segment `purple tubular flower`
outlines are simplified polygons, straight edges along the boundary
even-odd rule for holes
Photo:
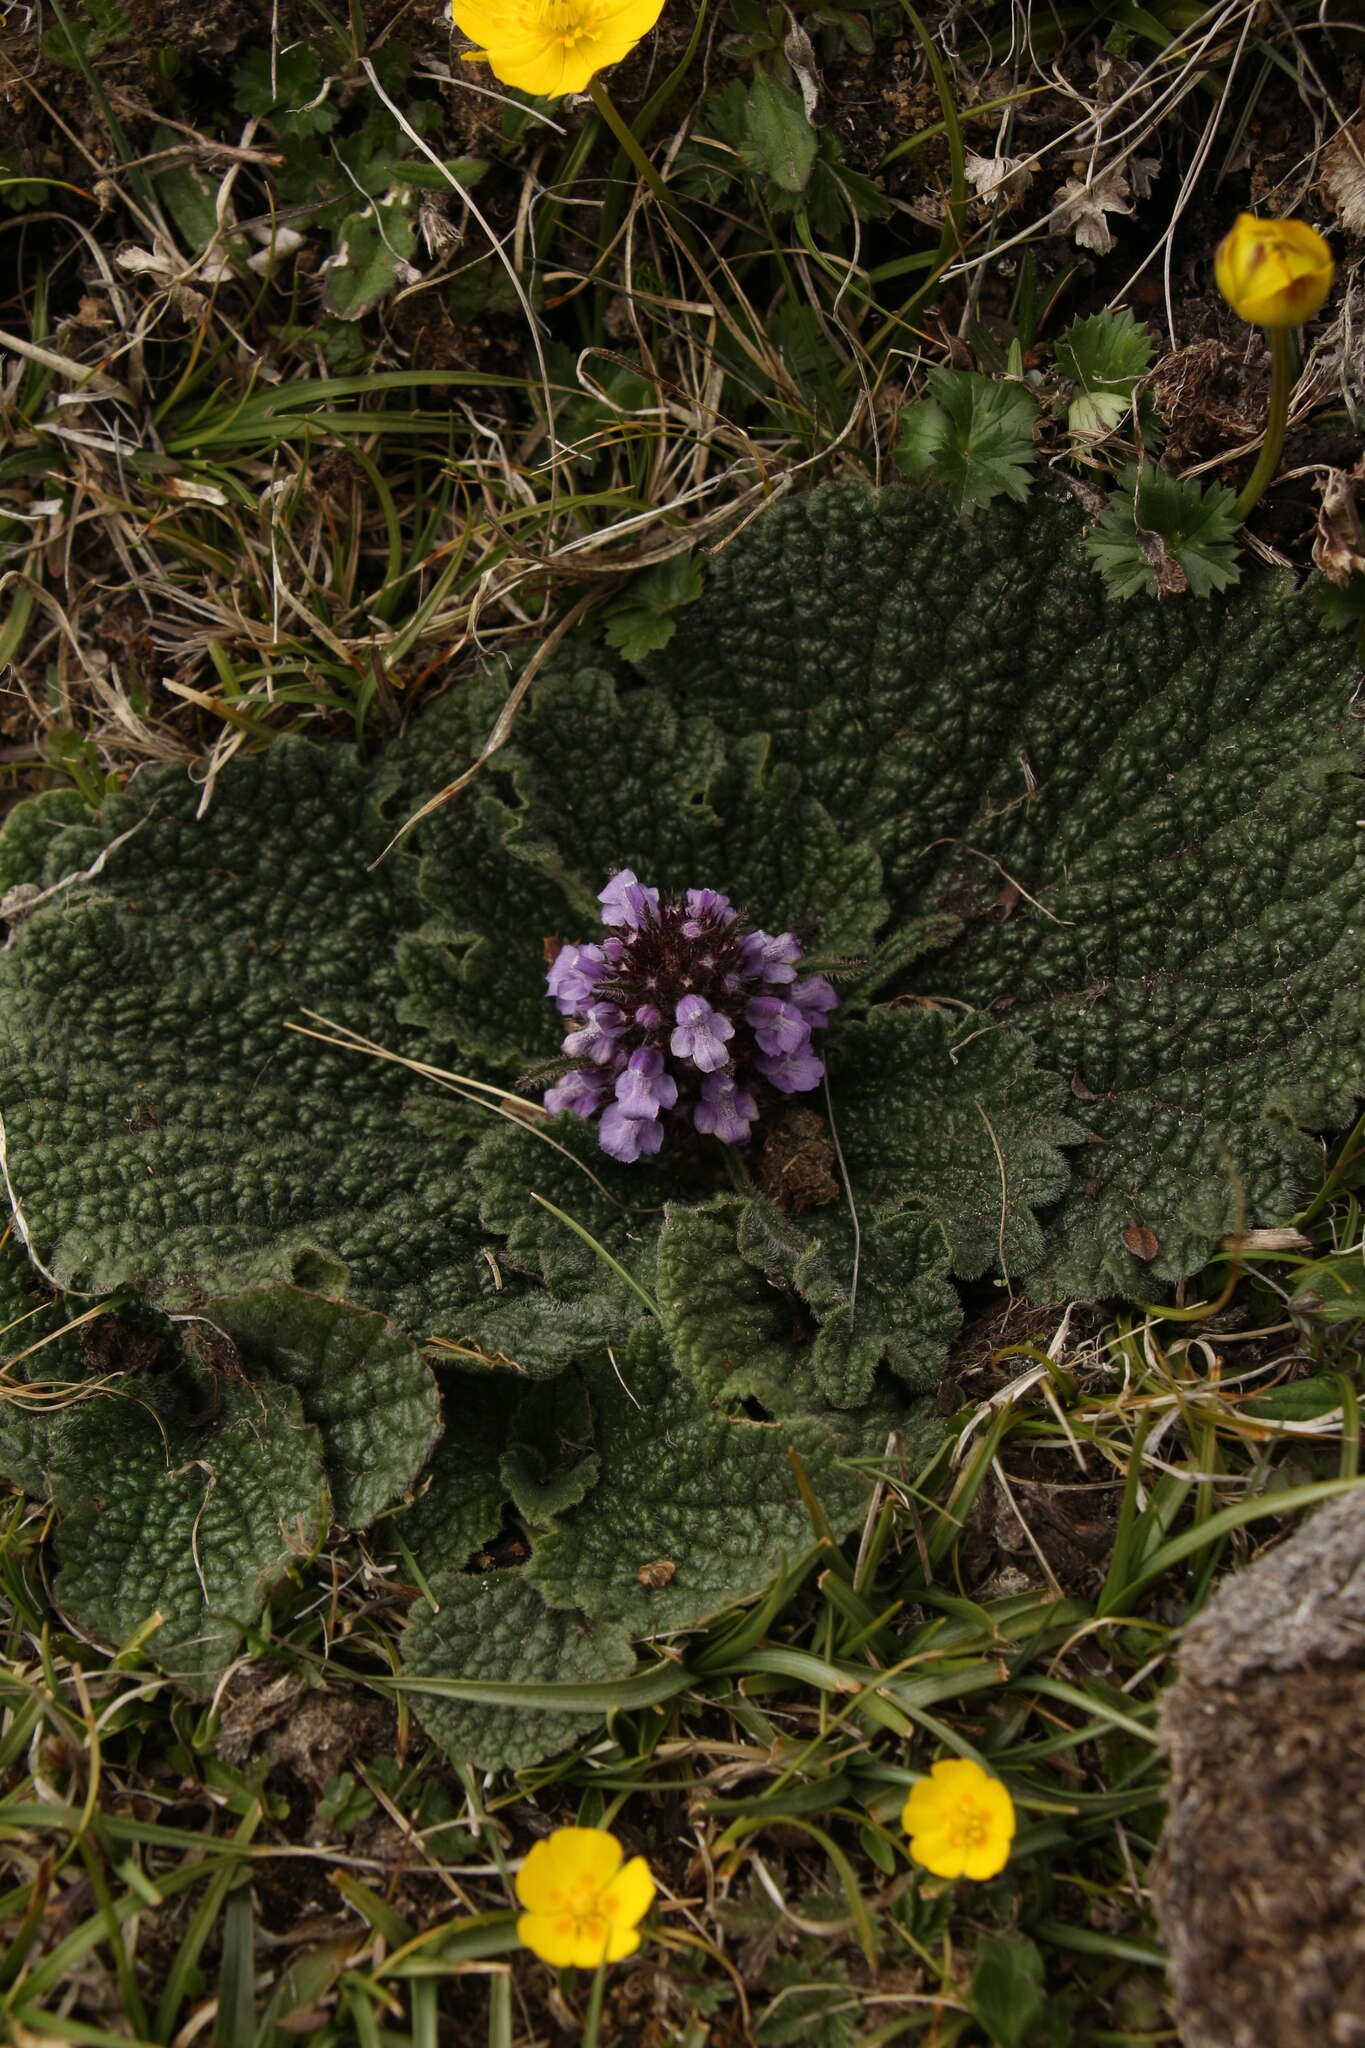
[[[675,1010],[676,1027],[669,1038],[670,1050],[679,1059],[688,1060],[705,1075],[728,1065],[729,1057],[724,1044],[734,1037],[734,1024],[698,994],[687,994],[680,999]]]
[[[827,1027],[830,1013],[839,1006],[839,997],[831,983],[823,976],[816,975],[795,982],[788,992],[788,1000],[802,1010],[811,1029],[822,1029]]]
[[[561,1014],[571,1016],[587,1009],[594,987],[605,966],[605,956],[600,946],[590,944],[582,946],[567,943],[562,945],[547,973],[547,988]]]
[[[608,1077],[600,1070],[574,1069],[545,1094],[545,1109],[552,1114],[568,1110],[585,1119],[594,1115],[601,1106],[608,1084]]]
[[[713,927],[718,924],[727,925],[734,923],[737,914],[729,898],[718,892],[708,889],[691,889],[685,895],[687,918],[680,928],[684,936],[694,939],[703,936],[708,921]]]
[[[764,1105],[815,1088],[826,1070],[813,1049],[813,1032],[825,1029],[840,1000],[830,982],[818,974],[798,978],[802,949],[794,933],[753,930],[728,897],[708,887],[661,893],[624,868],[611,876],[600,896],[605,931],[596,943],[562,944],[546,977],[547,990],[566,1023],[563,1050],[573,1064],[546,1092],[545,1107],[594,1121],[601,1150],[625,1164],[659,1152],[670,1132],[695,1145],[698,1136],[733,1147],[746,1146]]]
[[[795,964],[800,960],[801,950],[793,934],[789,932],[774,936],[762,931],[755,931],[745,936],[740,943],[741,966],[748,975],[756,976],[769,983],[784,984],[795,980]]]
[[[737,1087],[732,1075],[725,1073],[711,1073],[703,1079],[700,1098],[693,1111],[693,1122],[698,1131],[716,1136],[721,1142],[731,1145],[741,1145],[748,1141],[750,1124],[757,1118],[757,1106],[750,1092]]]
[[[755,1063],[760,1074],[782,1093],[788,1094],[807,1092],[817,1086],[825,1071],[823,1062],[809,1051],[773,1055],[760,1052]]]
[[[672,1109],[678,1098],[678,1084],[664,1069],[663,1052],[652,1048],[642,1048],[630,1054],[626,1067],[617,1078],[615,1089],[616,1102],[627,1116],[633,1118],[656,1118],[660,1110]]]
[[[586,1056],[598,1064],[610,1063],[615,1056],[617,1043],[625,1030],[627,1021],[623,1012],[612,1004],[596,1003],[589,1008],[584,1025],[566,1036],[563,1042],[564,1051],[574,1057]]]
[[[659,911],[659,890],[642,886],[631,869],[623,869],[612,876],[597,898],[603,906],[603,922],[607,925],[639,930]]]
[[[663,1135],[662,1127],[655,1119],[629,1116],[619,1103],[611,1103],[603,1112],[599,1126],[599,1143],[602,1150],[622,1163],[633,1163],[643,1154],[655,1154],[661,1149]]]
[[[759,996],[750,1000],[744,1011],[745,1019],[753,1028],[758,1045],[763,1053],[775,1055],[809,1050],[811,1026],[802,1012],[791,1002],[775,996]]]

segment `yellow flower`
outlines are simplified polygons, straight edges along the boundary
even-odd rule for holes
[[[1216,251],[1215,274],[1219,290],[1240,318],[1265,328],[1297,326],[1309,318],[1324,302],[1333,280],[1333,259],[1326,240],[1307,224],[1293,219],[1267,220],[1242,212]]]
[[[549,1965],[591,1968],[625,1958],[639,1947],[638,1923],[648,1910],[656,1888],[646,1860],[638,1855],[623,1866],[623,1848],[613,1835],[599,1828],[563,1827],[533,1846],[516,1876],[516,1892],[526,1910],[516,1921],[520,1941]]]
[[[539,97],[583,92],[594,73],[621,60],[654,27],[662,10],[663,0],[452,0],[452,16],[457,27],[480,47],[469,55],[487,60],[500,82]]]
[[[913,1785],[901,1819],[910,1839],[910,1856],[935,1875],[946,1878],[990,1879],[1001,1871],[1008,1860],[1016,1826],[1013,1804],[1006,1787],[970,1760],[955,1759],[936,1762],[929,1777]]]

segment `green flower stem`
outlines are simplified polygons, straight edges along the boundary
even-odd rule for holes
[[[674,202],[665,184],[646,155],[640,143],[615,106],[599,75],[589,80],[588,91],[596,109],[625,153],[649,188],[665,207],[674,210]]]
[[[604,1960],[595,1973],[582,2041],[582,2048],[598,2048],[606,1978],[607,1966]]]
[[[1237,519],[1243,523],[1271,483],[1277,470],[1285,439],[1294,369],[1291,330],[1285,327],[1267,329],[1272,355],[1272,375],[1268,405],[1267,428],[1258,460],[1234,507]]]

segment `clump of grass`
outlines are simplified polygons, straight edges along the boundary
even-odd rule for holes
[[[0,228],[20,259],[0,321],[14,355],[0,394],[0,655],[14,699],[0,768],[68,778],[93,801],[141,759],[222,759],[296,730],[382,739],[426,689],[584,604],[609,608],[624,577],[701,548],[794,479],[852,466],[883,475],[900,405],[945,360],[997,374],[1082,310],[1117,228],[1143,215],[1145,181],[1182,166],[1173,203],[1156,205],[1111,289],[1160,274],[1168,344],[1186,340],[1173,295],[1175,237],[1205,202],[1205,179],[1241,142],[1259,104],[1292,79],[1322,138],[1339,41],[1302,7],[1265,25],[1250,0],[1222,0],[1174,29],[1140,10],[1108,36],[990,9],[965,41],[898,7],[826,17],[794,42],[733,0],[722,19],[674,35],[657,70],[622,73],[630,126],[678,203],[660,205],[597,112],[523,104],[468,78],[452,99],[438,42],[406,54],[390,30],[369,34],[361,10],[228,57],[229,95],[136,43],[123,9],[58,23],[14,79],[26,125],[67,173],[48,188],[0,170]],[[308,270],[339,255],[338,209],[378,233],[380,289],[350,304]],[[875,57],[925,116],[877,153],[865,67]],[[50,95],[81,97],[100,149]],[[403,203],[355,185],[378,164]]]

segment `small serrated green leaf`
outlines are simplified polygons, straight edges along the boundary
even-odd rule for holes
[[[1150,332],[1126,310],[1106,311],[1076,319],[1056,346],[1057,369],[1078,387],[1078,393],[1068,407],[1068,425],[1073,434],[1093,437],[1114,430],[1131,410],[1133,392],[1151,364],[1152,346]]]
[[[1019,2048],[1031,2038],[1044,2010],[1044,1972],[1042,1956],[1034,1943],[1016,1937],[987,1934],[979,1941],[969,1994],[972,2010],[997,2048]]]
[[[905,412],[895,456],[902,471],[914,481],[939,483],[948,489],[955,512],[986,505],[1001,495],[1022,501],[1028,494],[1031,467],[1036,459],[1033,437],[1039,411],[1037,403],[1023,387],[972,372],[938,367],[928,372],[929,397],[912,404]]]
[[[818,139],[807,117],[801,95],[763,69],[755,70],[744,107],[746,138],[761,169],[784,192],[797,195],[805,190],[815,161]]]
[[[319,55],[305,42],[297,42],[284,47],[251,49],[243,58],[234,81],[234,104],[241,113],[258,118],[270,118],[281,136],[302,137],[329,132],[336,124],[339,112],[323,94],[324,74]]]
[[[350,215],[336,228],[334,253],[327,261],[324,306],[337,319],[356,320],[380,301],[405,269],[416,245],[416,231],[406,206],[374,201],[362,211]]]
[[[1150,464],[1128,467],[1085,544],[1112,595],[1126,599],[1142,592],[1162,597],[1188,588],[1197,598],[1228,587],[1240,578],[1236,537],[1241,525],[1234,494],[1224,486],[1175,477]]]

